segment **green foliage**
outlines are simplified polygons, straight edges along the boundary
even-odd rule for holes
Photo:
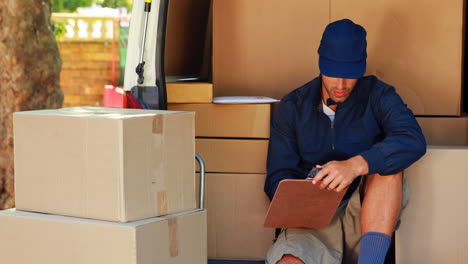
[[[52,6],[53,12],[59,12],[64,9],[64,7],[63,0],[52,0]]]
[[[60,21],[51,21],[52,25],[52,29],[57,39],[58,39],[66,33],[66,25],[68,25],[68,22],[66,21],[58,22]]]
[[[53,10],[53,12],[74,12],[79,7],[87,7],[91,5],[96,0],[52,0]]]
[[[108,7],[112,8],[125,7],[129,10],[131,9],[131,5],[132,1],[130,0],[98,0],[97,3],[99,4],[103,7]]]
[[[89,7],[92,3],[96,3],[104,7],[116,8],[121,7],[126,7],[130,12],[132,5],[132,0],[52,0],[53,12],[74,12],[79,7]]]

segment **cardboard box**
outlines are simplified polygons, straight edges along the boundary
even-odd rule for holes
[[[353,1],[343,0],[312,1],[304,0],[289,1],[271,0],[266,5],[264,1],[240,0],[232,1],[214,0],[213,19],[213,82],[216,88],[215,96],[238,95],[262,95],[280,99],[290,91],[304,84],[319,75],[317,52],[323,32],[328,23],[345,18],[349,18],[367,28],[368,60],[367,74],[375,75],[394,86],[408,106],[418,115],[436,115],[459,116],[461,112],[462,71],[465,0],[455,0],[448,3],[438,0]]]
[[[468,147],[429,147],[426,155],[406,171],[408,181],[411,186],[411,197],[407,208],[403,211],[400,228],[396,231],[396,263],[406,264],[419,263],[431,264],[442,263],[452,263],[457,264],[468,263],[468,230],[467,226],[468,220],[468,213],[466,206],[468,199],[466,192],[466,186],[468,186]]]
[[[247,138],[269,138],[270,120],[271,108],[270,104],[169,104],[169,110],[182,111],[193,111],[197,114],[195,115],[196,125],[196,137]]]
[[[268,209],[269,201],[263,190],[265,178],[265,174],[219,174],[207,173],[206,186],[206,206],[208,213],[208,258],[213,259],[259,260],[264,260],[268,249],[272,246],[274,237],[274,229],[267,229],[263,227],[264,218]]]
[[[46,110],[14,113],[15,183],[16,207],[21,210],[121,222],[137,220],[195,208],[195,199],[194,118],[193,113],[181,112],[123,109],[83,107],[54,110]]]
[[[368,56],[367,74],[373,74],[395,87],[403,99],[416,115],[436,115],[459,116],[461,111],[462,72],[464,24],[465,1],[457,0],[446,2],[435,0],[424,0],[408,1],[404,0],[384,1],[378,1],[360,0],[356,1],[338,0],[331,0],[331,21],[348,18],[361,25],[367,30]]]
[[[422,117],[416,118],[423,132],[427,142],[427,144],[434,145],[468,145],[468,116],[461,117]]]
[[[168,103],[212,103],[213,99],[213,85],[210,83],[183,82],[182,82],[166,82],[167,90],[167,97]]]
[[[317,50],[324,28],[329,22],[330,0],[317,0],[313,1],[305,0],[287,1],[277,0],[263,1],[241,0],[231,1],[213,0],[213,83],[216,88],[214,96],[232,96],[236,95],[267,96],[279,99],[294,89],[299,87],[319,75]]]
[[[206,172],[237,173],[255,173],[266,174],[266,163],[268,147],[268,140],[251,140],[229,139],[220,139],[198,138],[196,140],[196,153],[200,155],[204,160],[206,168]],[[197,171],[199,171],[198,162],[197,164]]]
[[[0,246],[2,250],[2,263],[27,264],[35,263],[60,264],[101,264],[105,263],[120,264],[183,264],[190,263],[207,264],[207,240],[206,211],[191,211],[167,217],[154,218],[127,223],[116,223],[101,221],[10,210],[0,211]]]

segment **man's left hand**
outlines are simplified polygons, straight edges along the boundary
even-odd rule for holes
[[[342,191],[350,185],[357,176],[368,174],[368,166],[367,162],[360,154],[347,160],[341,161],[331,161],[323,165],[317,165],[316,167],[321,169],[314,178],[312,182],[315,184],[320,183],[320,188],[322,189],[326,188],[330,190],[334,190],[338,192]]]

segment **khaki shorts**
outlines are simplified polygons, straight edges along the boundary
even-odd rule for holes
[[[290,254],[300,259],[306,264],[324,264],[357,263],[359,252],[361,234],[360,225],[360,215],[361,205],[360,188],[357,188],[349,200],[341,203],[330,225],[326,228],[320,230],[316,229],[293,228],[283,229],[272,247],[267,254],[266,264],[275,264],[286,254]],[[409,199],[410,194],[410,190],[405,177],[403,177],[403,198],[402,211]]]

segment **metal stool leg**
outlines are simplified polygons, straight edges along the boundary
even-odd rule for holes
[[[201,209],[205,209],[205,166],[204,160],[202,158],[199,154],[195,154],[195,157],[199,164],[200,168],[200,182],[199,189],[200,191],[199,196],[200,194],[199,199],[200,202],[199,207]]]

